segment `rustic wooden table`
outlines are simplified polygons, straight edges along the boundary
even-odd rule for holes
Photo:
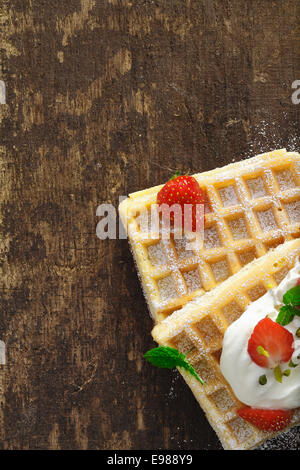
[[[0,148],[1,292],[0,337],[7,345],[7,363],[0,371],[1,385],[0,442],[4,449],[221,449],[218,440],[190,392],[177,373],[156,369],[145,363],[141,355],[154,345],[149,332],[152,327],[126,240],[99,240],[95,234],[97,206],[104,202],[118,204],[118,196],[166,181],[177,170],[197,172],[283,146],[291,150],[300,148],[299,121],[300,106],[292,103],[292,83],[300,77],[299,24],[299,2],[295,0],[67,0],[28,1],[1,0],[1,61],[0,78],[6,85],[6,104],[0,104],[1,137]],[[300,448],[299,435],[295,432],[272,444],[271,448]]]

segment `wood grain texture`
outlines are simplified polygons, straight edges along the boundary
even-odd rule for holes
[[[0,422],[0,446],[5,449],[220,449],[219,442],[191,394],[177,374],[155,369],[143,362],[142,354],[153,345],[150,334],[152,323],[148,315],[126,240],[100,240],[95,236],[97,206],[106,201],[117,206],[119,196],[165,181],[176,170],[200,172],[274,148],[300,149],[299,107],[291,102],[291,83],[299,77],[299,2],[295,0],[196,0],[70,0],[4,1],[1,5],[1,78],[7,86],[7,105],[0,105],[1,138],[0,147],[1,286],[0,315],[0,337],[7,345],[7,365],[1,369],[2,388]],[[298,433],[293,433],[288,448],[300,448]],[[279,448],[284,444],[277,440],[272,447]]]

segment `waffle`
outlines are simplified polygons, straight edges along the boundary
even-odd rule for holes
[[[253,301],[264,295],[268,288],[277,286],[293,266],[296,259],[300,254],[300,239],[287,242],[270,251],[265,255],[244,267],[237,273],[214,289],[203,296],[195,298],[178,312],[156,325],[152,332],[154,340],[161,345],[169,346],[177,349],[186,355],[188,360],[193,366],[198,374],[205,382],[204,387],[187,372],[182,369],[180,371],[206,415],[208,420],[220,439],[224,449],[234,450],[255,448],[266,440],[277,435],[260,431],[237,415],[236,410],[243,405],[234,395],[231,388],[222,375],[219,367],[223,338],[226,328],[241,315],[247,306]],[[294,413],[290,427],[300,424],[300,407]]]
[[[129,241],[150,313],[156,322],[162,321],[175,311],[180,309],[192,298],[211,290],[255,258],[259,258],[277,245],[300,236],[300,190],[299,186],[300,162],[300,155],[281,149],[203,173],[194,175],[207,198],[203,245],[194,250],[186,250],[186,239],[176,239],[172,234],[169,240],[163,239],[161,232],[151,234],[148,222],[151,205],[156,202],[156,196],[162,185],[132,194],[119,205],[120,216],[126,228]]]

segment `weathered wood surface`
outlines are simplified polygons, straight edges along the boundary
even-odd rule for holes
[[[95,235],[97,205],[109,201],[117,206],[119,196],[163,182],[177,169],[193,172],[208,169],[278,147],[299,149],[299,107],[291,102],[291,83],[299,77],[299,2],[295,0],[185,0],[109,0],[47,0],[31,1],[5,0],[1,5],[1,78],[7,85],[7,105],[1,105],[1,296],[0,337],[7,345],[7,364],[1,371],[2,389],[0,423],[1,448],[13,449],[221,449],[218,440],[182,379],[168,371],[156,370],[142,361],[142,354],[153,345],[150,335],[152,323],[148,315],[126,240],[99,240]],[[285,445],[299,447],[299,439],[295,432]]]

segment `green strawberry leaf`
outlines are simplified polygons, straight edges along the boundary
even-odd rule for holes
[[[175,171],[177,172],[170,178],[170,181],[175,179],[180,176],[181,176],[181,171],[177,170],[179,171]]]
[[[182,368],[186,370],[193,376],[204,386],[204,381],[200,378],[191,364],[187,360],[185,354],[181,353],[176,349],[169,347],[163,346],[159,346],[148,351],[144,354],[144,358],[153,365],[160,368],[167,368],[172,369],[176,367]]]

